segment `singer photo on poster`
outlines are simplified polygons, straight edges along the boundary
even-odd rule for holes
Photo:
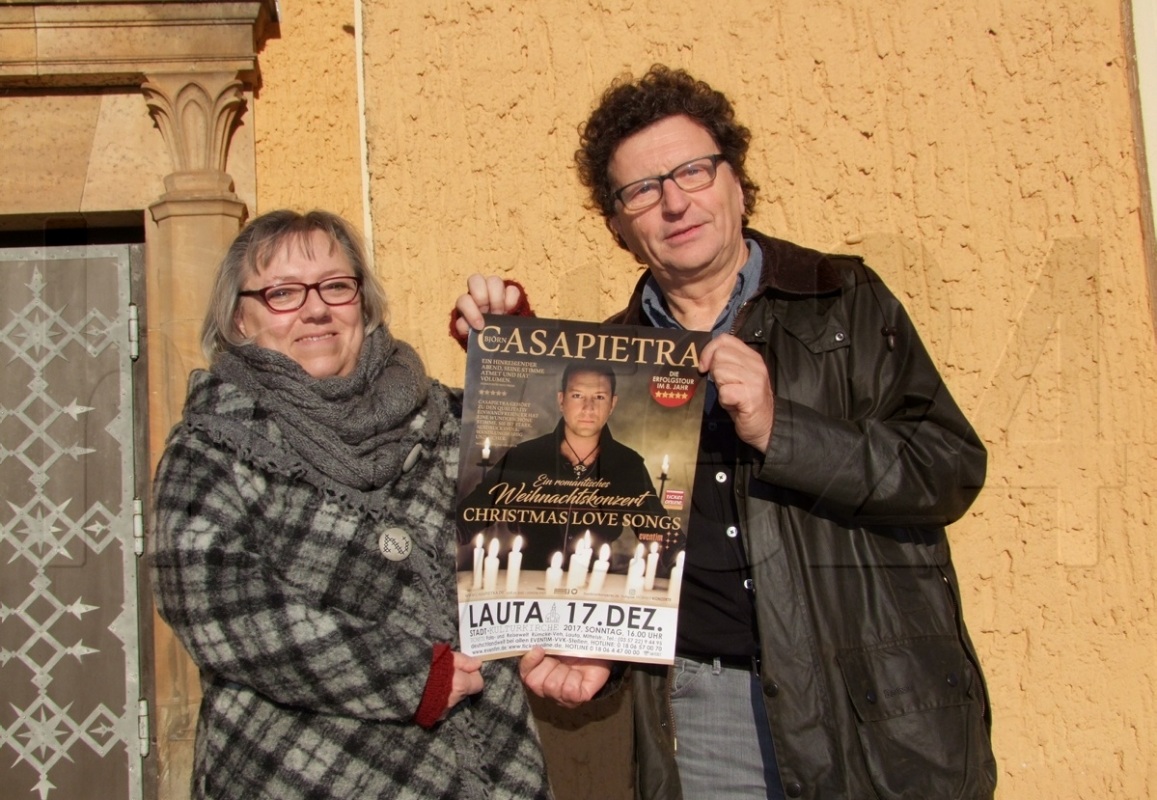
[[[551,653],[659,663],[672,661],[692,484],[706,381],[698,372],[698,353],[709,340],[707,333],[522,317],[490,316],[481,330],[472,332],[468,343],[458,495],[458,589],[462,651],[485,659],[519,655],[537,644]]]

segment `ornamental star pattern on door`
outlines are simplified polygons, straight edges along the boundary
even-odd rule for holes
[[[4,375],[0,389],[0,645],[0,763],[7,761],[14,783],[6,787],[42,799],[71,797],[88,782],[89,791],[105,770],[126,775],[111,782],[125,785],[107,796],[139,796],[126,774],[138,768],[137,613],[133,546],[131,363],[127,356],[127,248],[120,248],[122,259],[92,258],[87,248],[83,259],[13,262],[10,250],[0,267],[0,358]]]

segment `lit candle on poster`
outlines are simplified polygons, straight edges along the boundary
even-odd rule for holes
[[[598,560],[593,565],[589,587],[589,592],[596,593],[602,591],[605,579],[609,569],[610,546],[605,543],[600,547]]]
[[[590,563],[591,549],[588,530],[586,538],[576,541],[575,550],[571,557],[568,569],[567,584],[567,589],[579,589],[585,585],[587,572]]]
[[[685,551],[680,551],[676,556],[675,563],[670,574],[667,590],[668,597],[672,599],[676,598],[680,591],[684,565],[685,555]]]
[[[473,562],[473,575],[472,588],[476,590],[481,589],[483,581],[483,561],[485,554],[483,547],[484,537],[480,532],[475,539],[475,544]]]
[[[497,538],[492,538],[488,547],[488,554],[484,560],[483,577],[483,591],[495,591],[497,587],[497,578],[499,566],[499,561],[498,557],[499,545]]]
[[[507,593],[516,593],[518,590],[522,558],[521,549],[523,540],[521,535],[515,537],[511,550],[507,558],[507,568],[505,589]]]
[[[645,552],[644,545],[640,543],[636,548],[634,557],[629,561],[625,589],[626,596],[635,596],[643,590],[644,583],[645,567],[644,554]]]
[[[661,477],[666,478],[668,477],[670,465],[669,456],[665,454],[662,461],[661,468]]]
[[[653,541],[650,545],[650,550],[646,560],[644,580],[644,588],[647,590],[653,590],[656,576],[659,556],[658,553],[658,544]]]
[[[490,456],[491,450],[491,442],[489,437],[485,437],[482,449],[482,457],[483,461],[488,461]]]
[[[562,571],[563,553],[557,552],[552,555],[550,567],[546,570],[545,577],[545,590],[547,595],[553,595],[560,586],[562,578]]]

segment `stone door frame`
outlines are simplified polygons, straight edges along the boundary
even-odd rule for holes
[[[257,84],[257,51],[278,22],[276,0],[241,2],[158,0],[128,3],[2,0],[0,12],[0,89],[18,89],[25,96],[109,87],[141,95],[140,113],[150,115],[167,146],[168,160],[152,165],[166,190],[150,204],[144,216],[147,325],[142,346],[148,348],[148,469],[153,470],[171,426],[180,418],[189,367],[200,365],[199,328],[217,261],[250,213],[226,170],[232,136],[246,109],[246,92]],[[156,777],[145,793],[165,800],[187,798],[199,689],[196,670],[166,625],[155,619],[142,625],[153,630],[152,655],[155,702],[151,717],[156,759],[147,771]],[[151,614],[151,598],[145,597],[141,607]]]

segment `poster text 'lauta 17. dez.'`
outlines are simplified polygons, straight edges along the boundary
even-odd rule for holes
[[[458,592],[462,651],[485,659],[520,655],[537,644],[551,653],[668,664],[673,658],[679,595],[705,385],[698,371],[699,353],[709,340],[708,333],[507,316],[488,316],[484,329],[471,333],[468,348],[458,495]]]

